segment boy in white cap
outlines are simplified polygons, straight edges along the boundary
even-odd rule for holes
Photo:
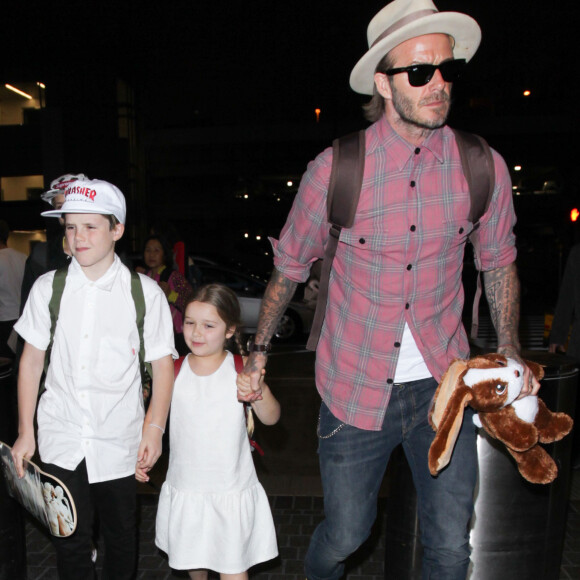
[[[146,311],[143,329],[145,360],[151,362],[153,375],[153,394],[146,423],[143,405],[139,356],[140,338],[136,320],[136,309],[131,290],[131,274],[115,253],[115,243],[123,236],[126,211],[124,195],[113,184],[98,180],[81,180],[67,184],[62,208],[44,212],[45,216],[64,217],[66,238],[73,257],[65,281],[43,393],[38,404],[38,447],[44,469],[64,481],[75,499],[78,521],[76,532],[68,538],[55,538],[59,578],[74,580],[93,577],[92,546],[93,516],[98,511],[105,546],[104,567],[108,579],[128,579],[134,577],[137,562],[136,523],[136,484],[134,476],[136,464],[147,472],[155,464],[162,451],[162,439],[172,391],[174,347],[172,320],[167,301],[157,284],[145,276],[140,276]],[[13,447],[13,455],[19,474],[23,472],[22,461],[35,453],[34,416],[46,351],[50,344],[51,318],[49,310],[55,272],[49,272],[37,280],[15,329],[26,340],[18,376],[19,435]]]
[[[374,96],[364,112],[373,123],[365,132],[365,157],[360,198],[352,228],[342,228],[332,266],[326,310],[316,357],[316,385],[322,399],[318,431],[320,467],[324,492],[325,520],[315,529],[304,564],[308,580],[338,580],[344,572],[344,561],[367,539],[377,513],[377,495],[392,449],[402,443],[416,484],[423,549],[422,577],[441,580],[465,580],[469,562],[469,522],[472,515],[477,466],[474,428],[467,417],[455,448],[453,462],[434,479],[428,471],[427,453],[434,435],[428,421],[429,406],[441,376],[454,358],[469,358],[469,344],[461,320],[464,296],[461,279],[465,244],[472,229],[470,195],[455,135],[445,124],[450,107],[452,84],[477,49],[482,35],[476,21],[463,13],[439,12],[431,0],[393,0],[374,17],[368,27],[369,50],[354,67],[350,81],[354,91]],[[311,264],[323,257],[329,234],[327,195],[333,160],[332,149],[327,149],[309,165],[279,240],[273,240],[275,268],[263,299],[260,320],[245,372],[260,371],[266,364],[269,341],[298,283],[306,281]],[[489,207],[479,220],[479,262],[501,353],[519,359],[519,286],[515,265],[514,215],[509,174],[503,159],[493,151],[494,189]],[[526,367],[527,393],[540,387]]]

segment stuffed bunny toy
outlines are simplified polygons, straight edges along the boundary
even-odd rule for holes
[[[573,422],[567,414],[559,412],[552,413],[538,396],[527,396],[517,400],[522,389],[524,372],[523,366],[516,361],[499,354],[490,354],[469,359],[453,361],[438,386],[429,414],[429,421],[436,434],[429,451],[428,461],[431,474],[435,475],[449,463],[463,419],[464,408],[468,405],[475,410],[474,423],[479,427],[483,427],[489,435],[503,442],[515,460],[522,477],[533,483],[549,483],[557,477],[557,466],[550,456],[538,443],[551,443],[561,439],[570,432]],[[541,380],[544,374],[541,366],[533,362],[525,361],[537,380]]]

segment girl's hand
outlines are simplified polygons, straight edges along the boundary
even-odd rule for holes
[[[136,480],[142,483],[146,483],[149,481],[149,477],[145,471],[137,466],[135,472],[135,476]]]
[[[238,397],[238,401],[249,402],[253,402],[262,399],[262,386],[264,382],[265,369],[260,369],[262,370],[251,371],[249,375],[241,372],[237,377]]]

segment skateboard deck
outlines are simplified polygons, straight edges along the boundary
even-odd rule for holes
[[[71,535],[76,528],[77,516],[74,501],[68,489],[59,479],[44,472],[34,463],[29,460],[24,460],[25,474],[22,479],[18,478],[10,447],[0,440],[0,455],[2,471],[9,495],[19,502],[25,509],[45,526],[53,536],[66,537]]]

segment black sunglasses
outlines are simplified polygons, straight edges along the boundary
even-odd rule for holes
[[[466,59],[457,59],[455,60],[447,60],[437,65],[433,64],[419,64],[398,68],[393,68],[383,72],[390,77],[396,74],[407,72],[408,76],[409,84],[414,87],[420,87],[429,83],[433,77],[437,68],[445,82],[455,82],[459,77],[461,72],[466,64]]]

